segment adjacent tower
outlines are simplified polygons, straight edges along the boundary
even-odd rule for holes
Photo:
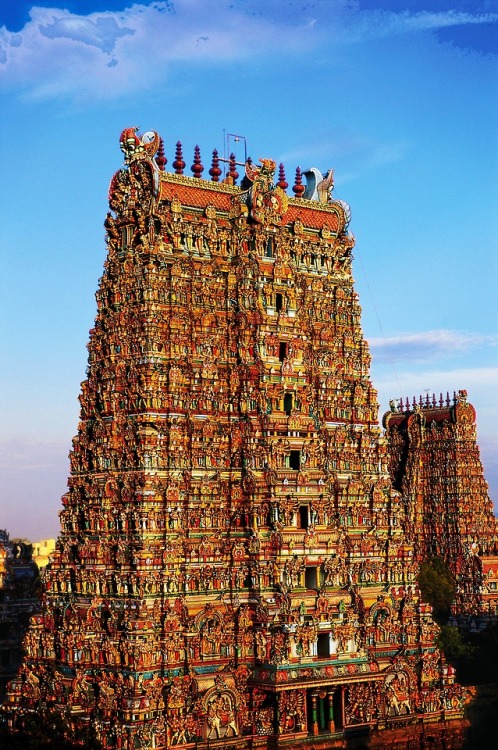
[[[38,706],[61,711],[67,722],[81,728],[91,725],[105,748],[164,748],[169,746],[225,744],[243,748],[289,746],[320,735],[325,747],[342,747],[350,731],[371,733],[372,747],[385,747],[425,731],[460,731],[465,696],[433,643],[437,629],[416,588],[413,546],[403,533],[400,494],[391,488],[384,440],[377,422],[378,403],[369,375],[370,355],[360,325],[361,310],[351,274],[352,248],[348,205],[332,197],[333,177],[310,169],[304,186],[299,168],[290,199],[283,167],[274,185],[275,162],[246,163],[240,187],[233,155],[224,181],[216,151],[206,181],[200,151],[196,146],[191,176],[186,176],[181,144],[177,144],[173,173],[166,172],[163,143],[154,131],[139,137],[133,127],[120,135],[126,164],[112,178],[106,223],[108,255],[97,294],[98,314],[90,335],[87,379],[82,383],[80,424],[71,455],[71,475],[61,514],[61,534],[46,579],[46,604],[28,632],[24,665],[9,694],[11,721]]]
[[[457,585],[457,593],[454,609],[455,614],[482,618],[495,617],[497,612],[498,534],[497,523],[485,479],[476,437],[476,411],[467,399],[467,392],[462,390],[452,396],[427,397],[391,404],[391,411],[385,414],[383,421],[389,446],[390,472],[394,486],[402,493],[405,512],[405,528],[413,542],[416,559],[420,562],[431,557],[440,557],[449,565]]]

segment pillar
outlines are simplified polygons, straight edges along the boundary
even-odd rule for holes
[[[333,688],[328,690],[328,724],[330,733],[334,733],[335,731],[334,710],[333,705],[333,701],[335,689]]]
[[[319,733],[318,721],[317,708],[317,701],[318,695],[316,692],[311,694],[312,714],[312,734],[316,737]]]

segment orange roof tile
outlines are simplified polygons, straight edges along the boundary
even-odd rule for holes
[[[183,206],[194,208],[205,208],[209,205],[213,205],[217,209],[228,212],[230,210],[232,194],[218,189],[216,183],[208,183],[205,181],[201,181],[197,184],[188,185],[177,182],[171,182],[163,180],[160,185],[160,198],[167,200],[171,200],[176,197]]]

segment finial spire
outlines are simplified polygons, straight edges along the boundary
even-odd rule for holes
[[[235,154],[231,152],[229,159],[229,177],[231,178],[232,184],[236,184],[236,180],[238,179],[239,175],[236,168],[236,161]]]
[[[281,188],[282,190],[286,190],[288,186],[286,179],[285,173],[285,169],[283,163],[280,163],[279,168],[279,178],[277,184],[277,186]]]
[[[175,173],[179,175],[183,175],[183,171],[186,165],[184,159],[183,161],[182,145],[179,140],[176,145],[175,159],[172,165],[175,169]]]
[[[301,198],[305,190],[305,186],[302,183],[302,174],[299,166],[296,168],[295,183],[292,189],[296,197],[297,198]]]
[[[212,165],[209,171],[209,173],[213,182],[218,182],[221,174],[221,170],[219,166],[219,162],[218,151],[214,148],[212,156]]]
[[[194,149],[194,159],[191,168],[192,173],[195,178],[200,178],[204,169],[204,168],[201,162],[200,149],[197,144]]]
[[[160,171],[165,171],[165,166],[167,162],[167,158],[165,157],[164,146],[164,142],[162,137],[160,137],[159,147],[157,154],[155,158],[156,163]]]

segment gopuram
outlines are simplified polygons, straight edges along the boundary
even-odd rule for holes
[[[94,729],[104,749],[161,748],[176,746],[247,748],[355,748],[355,737],[368,735],[369,748],[407,748],[422,737],[433,743],[444,733],[445,748],[460,747],[466,694],[434,644],[438,629],[416,586],[418,540],[404,534],[402,497],[390,480],[386,441],[379,426],[377,394],[369,379],[370,354],[360,326],[361,310],[351,271],[353,243],[348,205],[332,197],[332,173],[297,171],[291,197],[283,168],[269,159],[245,163],[240,185],[235,156],[230,156],[224,178],[216,150],[206,179],[198,147],[188,176],[180,142],[169,173],[160,136],[130,128],[120,135],[126,164],[112,177],[106,226],[108,254],[97,294],[98,314],[90,334],[87,379],[82,383],[80,421],[70,457],[71,472],[61,514],[61,533],[45,575],[45,602],[26,636],[24,665],[11,685],[5,711],[12,725],[39,709],[59,712],[69,726]]]
[[[498,614],[498,529],[477,445],[475,408],[467,401],[467,391],[461,390],[450,399],[449,394],[422,398],[391,403],[391,411],[385,414],[383,420],[388,442],[389,465],[393,486],[402,493],[404,528],[413,545],[415,559],[420,562],[434,556],[443,559],[450,568],[456,583],[456,596],[453,608],[453,616],[462,623],[470,619],[474,628],[483,625]]]

